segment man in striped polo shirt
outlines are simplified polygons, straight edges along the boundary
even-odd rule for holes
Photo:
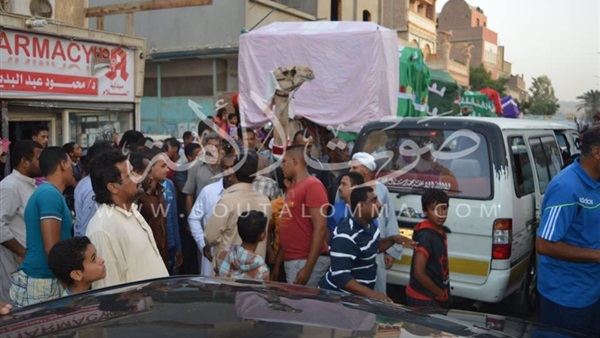
[[[335,230],[330,245],[331,266],[320,282],[319,287],[323,289],[337,290],[388,302],[392,301],[387,295],[373,290],[377,279],[377,270],[376,257],[378,253],[386,250],[395,243],[400,243],[403,239],[399,234],[380,239],[379,227],[374,222],[381,209],[381,204],[371,186],[353,188],[350,198],[353,215],[341,221]]]

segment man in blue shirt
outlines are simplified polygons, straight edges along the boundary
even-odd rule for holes
[[[358,185],[362,185],[364,182],[363,176],[358,173],[354,172],[349,172],[342,175],[339,186],[338,191],[340,201],[332,206],[327,219],[327,223],[330,233],[330,238],[332,238],[334,230],[343,219],[351,216],[350,203],[350,195],[352,188]],[[377,226],[377,220],[374,220],[374,221]]]
[[[70,158],[61,147],[48,147],[42,151],[39,160],[40,169],[45,180],[31,196],[26,206],[24,216],[26,227],[26,253],[22,264],[12,278],[12,285],[10,291],[10,298],[14,305],[20,307],[59,297],[62,292],[60,284],[50,269],[47,260],[47,255],[52,247],[59,241],[71,237],[72,223],[71,215],[63,195],[65,188],[75,185]]]
[[[556,176],[547,187],[542,205],[542,220],[537,231],[536,248],[539,255],[538,274],[538,287],[541,298],[540,321],[545,324],[582,332],[596,337],[600,336],[600,158],[600,127],[594,127],[583,134],[580,158]]]
[[[87,226],[96,211],[98,206],[94,198],[95,194],[92,187],[90,176],[86,175],[76,186],[74,192],[75,221],[74,228],[74,235],[80,237],[86,235]],[[89,164],[92,159],[100,154],[112,149],[112,142],[106,141],[97,141],[88,149],[85,161],[85,170],[88,174],[90,171]]]
[[[375,225],[374,221],[378,216],[382,206],[371,187],[357,187],[351,191],[351,210],[354,211],[352,217],[346,218],[335,228],[330,245],[331,264],[328,272],[324,275],[319,284],[319,288],[342,291],[383,301],[391,302],[390,298],[384,294],[373,290],[377,279],[377,268],[376,257],[379,252],[383,252],[396,243],[400,243],[404,240],[399,234],[380,239],[379,227]]]
[[[179,274],[179,268],[183,262],[182,248],[180,234],[179,218],[177,212],[178,209],[176,191],[174,183],[170,179],[166,179],[162,184],[164,189],[164,195],[166,206],[167,245],[169,253],[169,262],[167,267],[172,275]]]

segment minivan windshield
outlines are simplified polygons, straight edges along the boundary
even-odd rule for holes
[[[368,133],[363,142],[359,142],[356,152],[360,151],[370,153],[376,158],[378,165],[377,178],[387,186],[391,192],[409,192],[431,188],[444,189],[451,197],[457,197],[479,199],[486,199],[491,196],[491,182],[490,158],[485,135],[464,129],[460,130],[432,129],[389,129],[387,130],[375,130]]]

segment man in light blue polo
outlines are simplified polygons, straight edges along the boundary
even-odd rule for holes
[[[74,194],[75,214],[74,235],[80,237],[86,235],[87,225],[95,213],[98,208],[98,206],[94,198],[95,194],[93,190],[90,176],[86,175],[75,187]],[[88,174],[90,170],[89,164],[93,158],[103,153],[112,149],[112,143],[107,141],[97,141],[88,149],[85,162],[85,170]]]
[[[596,337],[600,336],[600,126],[592,128],[583,134],[580,158],[562,171],[551,181],[546,190],[542,206],[542,219],[537,232],[536,248],[539,255],[538,272],[538,285],[541,301],[540,321],[545,324],[581,332]]]

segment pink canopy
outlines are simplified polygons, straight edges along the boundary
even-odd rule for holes
[[[273,91],[268,90],[271,71],[277,67],[302,65],[310,67],[314,71],[315,79],[302,85],[294,95],[295,115],[303,117],[323,126],[330,126],[341,131],[358,132],[367,122],[397,115],[398,65],[399,56],[396,31],[385,28],[370,22],[338,21],[334,22],[318,21],[316,22],[276,22],[240,36],[239,55],[239,102],[243,124],[249,126],[261,126],[269,121],[263,110],[271,101]]]

